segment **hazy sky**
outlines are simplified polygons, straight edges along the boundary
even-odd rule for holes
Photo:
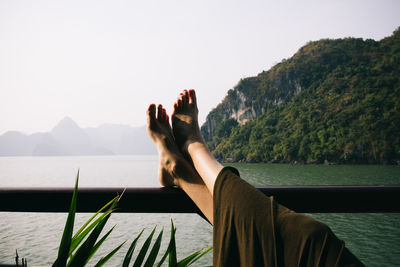
[[[53,1],[25,1],[1,0],[0,5],[0,135],[8,130],[18,130],[28,133],[48,131],[65,116],[69,116],[83,127],[97,126],[103,123],[118,123],[138,126],[145,124],[145,110],[150,103],[164,103],[169,113],[178,93],[185,88],[195,88],[198,94],[200,114],[200,121],[204,122],[207,113],[222,100],[228,90],[234,87],[241,78],[255,75],[286,58],[291,57],[298,49],[309,41],[324,38],[358,37],[380,39],[391,34],[400,24],[400,1],[350,1],[306,1],[221,1],[217,0],[141,1]]]

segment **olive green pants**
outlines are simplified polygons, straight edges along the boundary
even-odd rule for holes
[[[335,236],[328,226],[307,216],[296,213],[274,201],[273,197],[268,197],[240,178],[236,169],[227,166],[220,172],[215,183],[214,196],[213,265],[226,267],[241,266],[365,266],[344,246],[344,242]]]

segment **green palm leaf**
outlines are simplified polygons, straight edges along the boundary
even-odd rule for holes
[[[114,198],[105,205],[98,211],[88,220],[87,221],[75,234],[72,239],[76,239],[80,233],[84,230],[91,221],[101,212],[116,201],[117,199],[118,201],[119,196],[117,196]]]
[[[94,227],[106,216],[111,213],[115,210],[115,207],[121,198],[125,191],[125,189],[121,195],[122,196],[117,196],[115,197],[105,205],[88,220],[77,232],[72,239],[71,245],[70,248],[69,254],[70,256],[77,247],[78,247],[81,242]],[[108,207],[109,207],[107,211],[105,212],[89,225],[90,222],[102,211],[107,208]]]
[[[129,248],[126,254],[123,262],[122,267],[128,267],[131,260],[132,255],[135,248],[138,240],[142,234],[144,230],[144,228],[138,235],[132,243]]]
[[[175,248],[175,233],[176,229],[173,227],[173,223],[171,218],[171,234],[169,244],[166,251],[163,256],[159,263],[158,263],[157,267],[160,267],[164,262],[166,258],[170,253],[172,249],[173,245]]]
[[[211,245],[210,247],[203,252],[202,251],[204,250],[200,250],[190,255],[184,259],[178,262],[178,267],[182,267],[189,266],[198,260],[211,250],[213,248]]]
[[[73,251],[77,248],[82,241],[96,225],[113,211],[114,210],[108,210],[104,213],[91,224],[79,235],[75,238],[73,238],[71,243],[70,250],[69,254],[71,255]]]
[[[77,196],[79,176],[79,171],[78,169],[75,185],[71,202],[69,212],[65,226],[63,234],[58,253],[58,257],[57,258],[53,265],[55,267],[64,267],[66,264],[69,254],[73,229],[76,210]]]
[[[144,267],[150,267],[154,266],[155,261],[159,251],[161,243],[163,233],[163,229],[162,229],[158,236],[148,257],[144,265]]]
[[[103,243],[113,230],[116,227],[114,226],[95,244],[91,251],[89,256],[88,257],[86,262],[88,262],[98,249]]]
[[[80,246],[75,254],[69,262],[67,266],[72,267],[78,266],[76,267],[84,266],[87,262],[90,257],[92,251],[96,241],[98,237],[103,229],[103,228],[110,216],[110,214],[108,214],[104,219],[99,222],[84,243]]]
[[[100,267],[104,265],[120,248],[124,245],[126,241],[125,241],[117,247],[104,257],[100,259],[100,261],[93,267]]]
[[[133,267],[140,267],[142,263],[143,262],[148,249],[150,245],[151,241],[156,229],[156,227],[155,226],[151,233],[146,240],[141,249],[133,265]]]
[[[202,252],[202,250],[198,250],[200,251],[197,251],[187,257],[183,259],[178,262],[178,267],[183,267],[188,266],[190,261],[192,260]]]
[[[176,245],[175,239],[175,235],[176,229],[174,226],[172,219],[171,220],[171,248],[169,254],[169,266],[172,267],[176,267],[177,265]]]

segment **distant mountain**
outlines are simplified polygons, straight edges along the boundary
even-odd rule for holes
[[[218,106],[209,113],[201,130],[211,150],[217,158],[228,161],[265,162],[299,162],[320,163],[324,162],[359,163],[400,163],[400,27],[392,35],[379,41],[350,38],[333,40],[327,39],[311,42],[299,49],[294,56],[253,77],[243,79],[232,89]]]
[[[115,154],[120,155],[136,154],[137,155],[156,154],[155,146],[147,135],[145,127],[132,127],[127,125],[105,124],[95,128],[80,128],[71,118],[67,117],[59,122],[49,133],[37,133],[30,135],[26,135],[16,131],[10,131],[0,136],[0,156],[50,156],[73,155],[111,155]]]
[[[63,151],[61,152],[67,155],[88,155],[95,154],[94,147],[86,132],[82,129],[70,118],[66,117],[59,122],[53,129],[51,132],[51,136],[54,138],[55,143],[59,145]]]
[[[131,127],[126,125],[108,124],[104,124],[96,128],[89,128],[85,129],[85,131],[92,143],[97,149],[101,148],[105,148],[115,154],[137,154],[139,155],[156,154],[156,150],[154,145],[147,133],[145,126],[137,127]]]
[[[32,150],[32,144],[30,139],[29,136],[25,135],[22,133],[15,131],[9,131],[0,136],[0,156],[26,156],[31,154]]]

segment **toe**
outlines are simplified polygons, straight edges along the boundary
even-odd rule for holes
[[[148,106],[147,115],[148,119],[154,119],[155,117],[156,109],[156,105],[154,104],[150,104],[149,108]]]
[[[183,102],[184,105],[188,105],[189,103],[189,94],[187,90],[185,90],[184,89],[183,94],[182,98]]]
[[[156,105],[154,104],[150,104],[148,108],[147,112],[150,116],[154,116],[155,115]]]
[[[163,108],[162,111],[162,120],[165,121],[167,116],[167,114],[165,108]]]
[[[162,112],[163,108],[161,104],[159,104],[157,110],[157,118],[158,120],[162,120]]]
[[[196,94],[194,89],[190,89],[188,93],[189,95],[189,104],[192,104],[197,105],[197,103]]]
[[[172,114],[173,116],[177,113],[179,112],[179,108],[178,101],[175,101],[174,105],[173,106],[173,110]]]

